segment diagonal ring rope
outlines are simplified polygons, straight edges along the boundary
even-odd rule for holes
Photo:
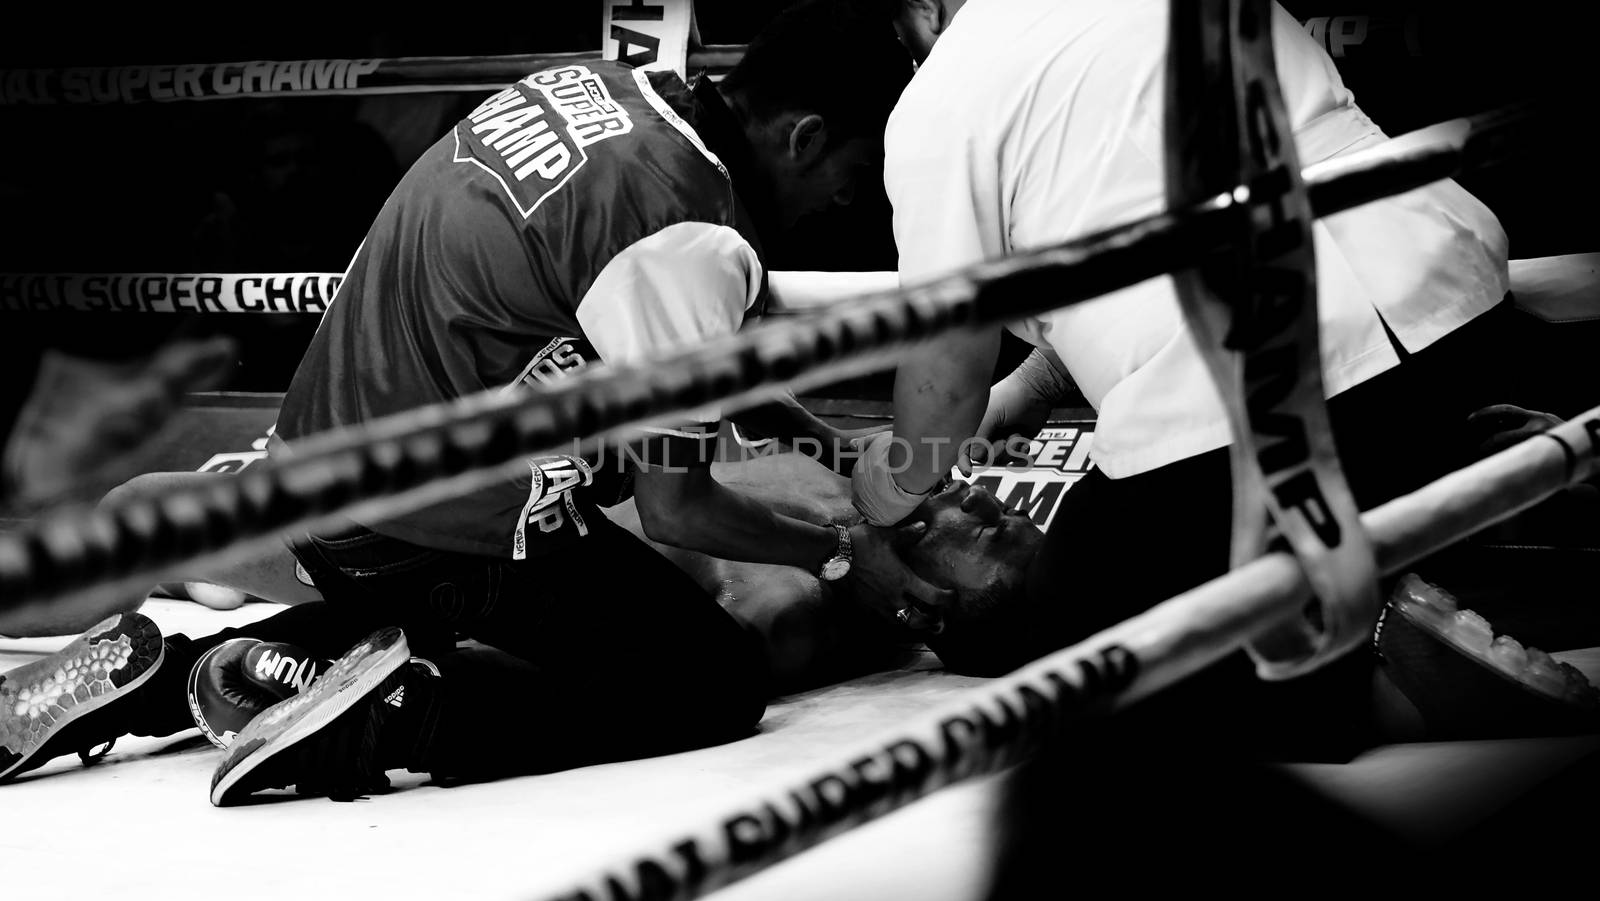
[[[1126,707],[1206,667],[1295,615],[1312,590],[1304,570],[1291,553],[1274,551],[1085,640],[831,753],[824,763],[711,815],[684,818],[655,838],[607,857],[613,864],[548,877],[546,886],[529,892],[531,897],[572,901],[695,898],[729,884],[957,782],[997,772],[1037,755],[1060,737],[1064,728]],[[1600,407],[1563,425],[1362,514],[1382,572],[1389,573],[1519,511],[1600,469]]]

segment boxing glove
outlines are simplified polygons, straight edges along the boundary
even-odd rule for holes
[[[328,662],[292,645],[236,637],[209,650],[198,659],[189,673],[187,695],[191,715],[203,734],[218,747],[227,748],[240,730],[261,711],[306,689],[329,666]]]

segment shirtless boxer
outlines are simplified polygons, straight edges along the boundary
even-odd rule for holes
[[[654,546],[722,605],[742,625],[759,636],[767,654],[773,692],[788,693],[893,666],[906,643],[924,637],[939,654],[970,655],[980,651],[1043,535],[1024,514],[1004,510],[989,492],[957,482],[928,500],[900,533],[904,557],[932,583],[955,591],[957,600],[938,622],[918,611],[901,631],[886,626],[846,584],[830,584],[797,567],[728,561],[654,542]],[[124,734],[167,735],[200,725],[215,742],[250,719],[250,715],[304,686],[335,657],[364,635],[296,574],[296,562],[286,549],[193,577],[292,606],[259,622],[206,637],[167,636],[164,641],[183,651],[173,656],[200,659],[193,674],[164,668],[143,687],[83,721],[85,727],[9,762],[0,749],[0,778],[33,769],[50,759]],[[715,477],[783,513],[815,524],[854,524],[860,518],[849,502],[849,481],[804,455],[788,452],[714,465]],[[113,627],[99,627],[48,661],[29,665],[44,672],[83,656],[93,634],[114,631],[132,643],[162,640],[148,619],[131,613]],[[183,483],[224,477],[206,473],[160,473],[141,476],[114,491],[107,501],[169,490]],[[635,536],[645,537],[632,500],[606,511],[610,518]],[[0,748],[22,719],[8,710],[0,710]],[[185,699],[201,685],[195,711]],[[263,659],[269,662],[263,675],[254,670]],[[475,648],[471,654],[495,654],[491,649]]]

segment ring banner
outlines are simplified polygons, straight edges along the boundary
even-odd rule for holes
[[[266,60],[197,64],[19,69],[0,70],[0,105],[76,105],[238,99],[265,96],[339,96],[484,91],[502,87],[540,69],[597,59],[600,54],[592,52],[473,57],[469,56],[378,59]]]
[[[1306,571],[1317,600],[1299,620],[1275,628],[1248,645],[1261,678],[1285,679],[1314,669],[1363,640],[1380,606],[1375,560],[1337,457],[1323,393],[1310,199],[1302,179],[1275,69],[1269,0],[1199,0],[1173,4],[1167,107],[1169,195],[1174,206],[1232,191],[1239,200],[1235,241],[1196,268],[1174,273],[1185,318],[1218,388],[1234,435],[1231,450],[1234,490],[1232,561],[1235,568],[1261,555],[1276,536],[1285,538]]]
[[[539,69],[599,58],[641,62],[645,68],[669,68],[681,74],[704,67],[717,77],[738,62],[745,45],[699,46],[691,0],[623,1],[605,0],[601,54],[592,51],[554,54],[367,59],[265,60],[219,63],[92,67],[0,69],[0,105],[106,104],[239,98],[265,94],[315,96],[474,91],[501,87]],[[1336,59],[1396,59],[1423,55],[1421,17],[1315,16],[1302,21],[1303,28]]]
[[[0,313],[38,311],[271,313],[295,312],[321,315],[344,277],[340,272],[278,273],[0,273]],[[1514,133],[1536,117],[1532,107],[1511,107],[1468,118],[1451,120],[1418,130],[1374,148],[1309,166],[1303,174],[1315,216],[1326,216],[1463,171],[1496,163],[1514,151]],[[1123,248],[1128,237],[1136,235],[1153,247],[1174,229],[1190,234],[1222,222],[1233,208],[1244,205],[1229,188],[1190,204],[1186,212],[1110,230],[1124,235],[1105,244],[1110,248]],[[1207,247],[1221,246],[1221,241],[1207,240]]]
[[[695,31],[692,0],[628,0],[603,0],[602,53],[604,59],[621,61],[633,67],[648,70],[671,70],[686,79],[691,38]]]
[[[688,50],[693,21],[685,0],[681,16],[666,15],[661,21],[617,19],[614,38],[607,37],[604,51],[513,55],[358,59],[262,60],[219,63],[91,67],[0,69],[0,106],[96,105],[283,97],[354,96],[491,91],[506,86],[537,70],[604,59],[640,60],[642,68],[707,69],[721,74],[737,62],[742,46]],[[673,11],[677,2],[654,5]],[[620,5],[629,10],[655,8]]]
[[[0,311],[25,312],[58,311],[156,313],[324,313],[344,278],[342,273],[304,272],[300,273],[109,273],[87,274],[59,273],[0,273]]]

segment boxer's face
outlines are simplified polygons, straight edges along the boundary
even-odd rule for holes
[[[924,533],[904,551],[905,560],[920,574],[939,586],[960,589],[985,589],[1018,584],[1043,540],[1043,534],[1025,513],[1006,511],[989,491],[958,480],[922,503],[907,521],[907,525],[926,523]]]

